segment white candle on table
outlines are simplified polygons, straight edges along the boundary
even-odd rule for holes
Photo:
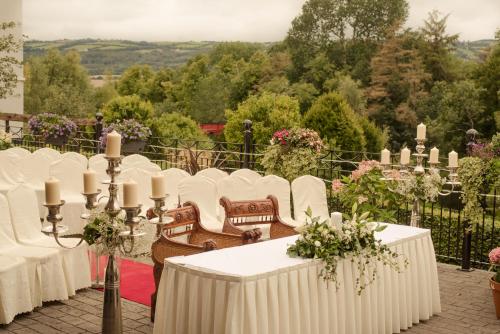
[[[53,177],[50,177],[49,179],[45,181],[45,200],[46,204],[52,205],[56,205],[61,203],[60,192],[60,184],[59,180]]]
[[[111,131],[113,132],[107,134],[106,139],[106,146],[105,153],[106,157],[115,158],[120,157],[121,143],[121,136],[118,132],[114,131]]]
[[[332,212],[331,215],[331,223],[339,229],[341,228],[342,224],[342,213],[338,212]]]
[[[123,183],[123,206],[126,207],[137,207],[138,205],[138,184],[132,180],[130,180]]]
[[[84,193],[86,194],[90,194],[97,193],[97,175],[95,171],[90,169],[88,169],[83,173],[84,189]]]
[[[401,154],[400,161],[401,165],[408,165],[410,161],[410,156],[411,152],[406,146],[405,148],[401,150]]]
[[[154,175],[151,177],[152,187],[152,197],[155,198],[161,198],[166,196],[166,179],[164,175],[158,174],[159,175]]]
[[[420,123],[417,127],[417,139],[425,139],[426,137],[426,126],[422,123]]]
[[[438,149],[435,147],[433,147],[430,151],[429,163],[434,164],[440,163],[439,162],[439,149]]]
[[[457,152],[453,151],[450,151],[448,157],[449,160],[448,167],[457,168],[458,166],[458,156]]]
[[[390,163],[390,155],[391,155],[389,150],[385,148],[381,152],[381,164],[385,165],[389,165]]]

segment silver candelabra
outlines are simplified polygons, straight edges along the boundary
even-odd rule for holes
[[[129,254],[134,250],[134,239],[146,234],[136,228],[143,218],[139,216],[142,204],[132,207],[119,206],[118,191],[119,185],[117,178],[121,172],[120,164],[123,157],[106,157],[108,164],[106,172],[111,179],[101,182],[108,185],[109,192],[109,196],[103,196],[99,198],[101,191],[99,190],[95,193],[83,193],[86,200],[85,206],[88,211],[87,213],[82,214],[82,218],[90,222],[92,216],[89,212],[94,212],[98,208],[100,199],[107,198],[107,202],[103,210],[109,218],[109,223],[116,227],[118,223],[117,216],[124,211],[125,216],[124,223],[127,229],[120,232],[119,237],[119,244],[109,251],[107,264],[105,273],[103,315],[102,322],[102,333],[107,334],[122,334],[122,322],[120,288],[120,272],[115,258],[117,247],[122,254]],[[63,217],[60,213],[61,207],[66,203],[62,200],[60,204],[44,204],[48,209],[47,221],[52,224],[43,228],[42,231],[47,234],[52,235],[60,246],[66,248],[73,248],[79,246],[83,241],[83,234],[80,240],[76,245],[69,247],[60,242],[59,236],[68,230],[66,226],[62,224]],[[166,195],[163,198],[151,198],[155,201],[154,212],[158,217],[149,221],[157,226],[157,235],[159,235],[161,230],[161,226],[172,221],[172,218],[164,216],[166,211],[165,203]],[[125,244],[129,244],[128,248]]]

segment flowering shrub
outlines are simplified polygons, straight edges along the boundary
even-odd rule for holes
[[[317,169],[319,156],[324,145],[318,134],[313,130],[297,128],[293,128],[289,130],[285,129],[275,132],[270,141],[271,145],[267,147],[262,160],[262,164],[266,170],[266,174],[272,174],[281,176],[291,181],[301,175],[310,174]]]
[[[500,283],[500,247],[498,247],[494,249],[489,253],[489,260],[491,265],[490,270],[495,271],[495,274],[494,279],[496,282]]]
[[[28,122],[28,126],[32,134],[36,135],[40,135],[43,139],[54,138],[68,138],[78,129],[75,123],[64,116],[59,115],[50,113],[42,113],[44,114],[36,115],[31,117]]]
[[[2,150],[6,149],[10,147],[12,142],[12,134],[6,132],[2,129],[0,129],[0,150]]]
[[[105,147],[106,143],[107,134],[114,130],[121,134],[122,143],[126,143],[136,141],[146,141],[151,135],[151,131],[148,127],[143,125],[137,121],[133,119],[128,119],[111,125],[103,129],[102,134],[100,139],[102,147]]]
[[[396,183],[395,191],[403,196],[409,201],[413,201],[417,199],[430,202],[435,202],[444,183],[445,179],[440,176],[438,171],[431,171],[430,173],[422,175],[417,175],[410,173],[406,174],[403,178],[400,173],[392,175]]]
[[[377,265],[379,261],[400,273],[408,263],[407,259],[400,260],[400,256],[376,239],[374,233],[382,231],[387,227],[370,221],[370,214],[366,212],[360,215],[357,214],[357,205],[352,206],[352,216],[338,228],[328,220],[320,222],[318,217],[313,218],[310,209],[306,212],[308,219],[304,225],[298,227],[299,236],[295,243],[288,248],[287,254],[292,257],[298,257],[321,259],[324,265],[320,273],[322,279],[334,281],[338,289],[339,285],[337,278],[337,268],[339,259],[343,259],[352,256],[352,261],[358,266],[360,276],[356,278],[356,288],[359,295],[371,283],[377,278]]]

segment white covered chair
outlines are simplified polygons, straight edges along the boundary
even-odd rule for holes
[[[219,180],[217,183],[218,198],[224,196],[233,201],[244,200],[249,200],[257,198],[257,193],[253,182],[248,179],[244,177],[235,175],[231,173],[231,175]]]
[[[257,194],[257,198],[267,198],[268,195],[273,195],[277,198],[279,206],[279,213],[281,218],[287,223],[295,226],[297,223],[293,220],[291,212],[291,190],[289,181],[281,177],[274,175],[267,175],[255,181],[254,185]]]
[[[172,209],[177,207],[179,203],[179,195],[178,186],[181,180],[185,178],[190,177],[189,173],[181,169],[177,168],[170,168],[162,171],[160,173],[165,176],[166,182],[166,188],[168,196],[165,203],[168,209]]]
[[[63,262],[61,250],[42,247],[38,247],[23,245],[17,242],[11,219],[9,204],[5,196],[0,195],[0,255],[13,256],[18,256],[24,258],[27,262],[28,273],[30,278],[29,285],[29,290],[31,294],[30,303],[35,307],[41,306],[44,301],[63,300],[68,299],[68,294],[74,293],[74,291],[69,291],[67,285],[66,278],[63,267]]]
[[[25,245],[45,248],[59,251],[62,256],[62,260],[68,294],[73,295],[76,290],[89,287],[91,285],[90,278],[90,269],[89,260],[87,252],[88,248],[87,244],[84,242],[79,246],[75,248],[64,248],[59,246],[53,238],[42,233],[36,203],[36,196],[34,191],[26,185],[20,185],[8,192],[7,197],[9,203],[12,223],[17,241],[21,244]],[[69,247],[76,245],[80,238],[61,238],[60,242]]]
[[[0,155],[0,194],[5,194],[17,184],[23,180],[22,176],[17,167],[17,161],[21,159],[16,155],[7,152],[3,152]]]
[[[145,162],[143,161],[128,165],[124,165],[124,170],[131,168],[141,169],[147,171],[151,173],[156,173],[161,171],[161,167],[156,164],[149,161]]]
[[[33,154],[37,155],[38,154],[42,154],[48,156],[51,162],[53,162],[61,159],[61,153],[58,151],[48,147],[44,147],[37,150],[32,153]]]
[[[89,158],[88,159],[90,168],[92,168],[92,167],[94,163],[99,162],[104,160],[105,162],[105,157],[104,159],[105,154],[102,153],[94,155]]]
[[[31,300],[30,278],[26,261],[22,257],[6,256],[0,254],[0,325],[10,323],[17,314],[31,311],[34,307]]]
[[[122,165],[125,166],[129,166],[134,165],[141,162],[150,162],[150,160],[146,157],[142,155],[138,154],[130,154],[132,155],[125,156],[122,160]]]
[[[189,201],[196,203],[200,211],[200,219],[203,226],[208,229],[217,232],[221,232],[223,226],[222,221],[219,221],[217,211],[219,205],[218,202],[217,187],[215,182],[210,179],[200,176],[195,175],[195,176],[186,177],[179,182],[178,186],[179,196],[182,203]]]
[[[311,208],[313,217],[319,216],[321,220],[328,219],[329,215],[327,202],[326,187],[324,181],[319,178],[309,175],[305,175],[293,180],[291,184],[294,212],[294,218],[299,225],[304,223],[306,218],[305,212],[309,206]]]
[[[253,183],[258,179],[263,177],[258,173],[252,170],[245,168],[242,169],[239,169],[231,173],[232,176],[238,176],[243,177],[247,179],[251,182]]]
[[[7,148],[6,152],[9,153],[16,155],[20,158],[24,158],[31,155],[31,152],[28,150],[24,148],[20,147],[12,147],[8,149]]]
[[[83,192],[83,173],[86,168],[79,163],[71,159],[61,159],[61,160],[54,162],[50,165],[49,174],[60,181],[61,193],[61,199],[65,200],[65,204],[61,209],[61,213],[64,218],[65,223],[69,229],[67,233],[70,234],[77,234],[83,232],[83,228],[87,222],[81,218],[81,214],[85,212],[85,201],[84,197],[81,193]]]
[[[213,180],[215,182],[217,182],[221,179],[230,175],[226,172],[217,168],[207,168],[201,170],[196,173],[196,175],[203,176]]]
[[[87,168],[89,163],[88,164],[88,159],[83,155],[79,153],[75,152],[67,152],[61,155],[62,159],[71,159],[77,162],[83,166],[85,168]]]
[[[48,156],[41,154],[36,155],[31,155],[21,159],[16,162],[17,167],[23,178],[24,182],[36,191],[38,202],[39,207],[40,217],[43,218],[45,213],[45,207],[43,207],[45,190],[44,189],[44,183],[49,177],[50,160]]]

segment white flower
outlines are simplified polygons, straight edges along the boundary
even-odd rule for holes
[[[378,223],[374,222],[370,222],[366,224],[366,228],[367,227],[369,231],[373,231],[378,225]]]
[[[315,247],[316,246],[317,247],[321,247],[321,242],[317,240],[314,242]]]

